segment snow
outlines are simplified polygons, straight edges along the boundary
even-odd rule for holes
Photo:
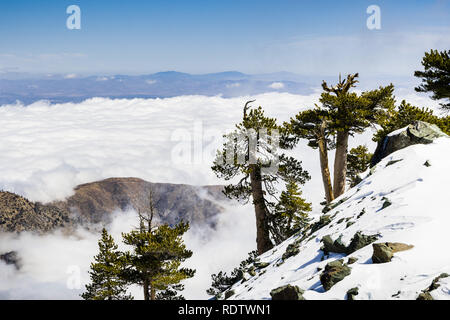
[[[428,287],[434,279],[442,273],[450,273],[450,254],[448,254],[448,231],[450,224],[450,215],[447,184],[450,179],[449,161],[450,153],[450,138],[443,137],[428,145],[415,145],[398,151],[383,159],[363,181],[336,200],[348,199],[326,214],[333,217],[332,222],[316,232],[312,239],[308,238],[301,243],[300,252],[280,265],[281,257],[289,244],[297,240],[299,236],[294,236],[260,257],[262,261],[272,263],[245,282],[236,284],[232,289],[236,292],[230,299],[270,299],[270,290],[287,284],[296,285],[305,290],[304,299],[345,299],[347,290],[354,287],[359,287],[359,293],[355,299],[416,299],[420,292]],[[321,261],[324,253],[320,250],[322,237],[329,234],[335,241],[341,234],[343,242],[347,245],[358,230],[367,235],[379,234],[382,236],[375,242],[399,242],[413,245],[413,249],[395,253],[391,262],[380,264],[372,264],[372,245],[367,246],[349,255],[331,253]],[[356,263],[350,264],[351,274],[325,292],[319,278],[323,268],[331,261],[343,258],[346,263],[349,256],[359,259]],[[436,299],[450,299],[450,277],[439,280],[440,287],[430,293]],[[348,218],[355,223],[346,229],[346,222],[336,223],[343,218]],[[388,198],[393,204],[382,209],[384,198]],[[402,160],[386,167],[390,160]],[[422,165],[427,161],[431,163],[429,167]],[[364,208],[366,213],[357,218]]]

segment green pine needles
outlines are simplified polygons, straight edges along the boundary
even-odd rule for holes
[[[86,287],[86,292],[81,295],[85,300],[128,300],[133,298],[125,292],[130,285],[138,285],[143,288],[144,300],[180,300],[185,298],[178,293],[184,289],[181,281],[195,276],[195,270],[181,267],[181,263],[192,256],[192,251],[187,249],[182,238],[189,228],[189,224],[181,222],[174,226],[164,224],[156,226],[152,224],[155,213],[155,209],[153,201],[153,193],[150,189],[147,206],[144,211],[138,211],[140,224],[138,228],[122,235],[124,244],[130,247],[132,251],[120,252],[112,237],[103,228],[101,240],[99,242],[99,254],[94,258],[95,262],[91,264],[90,278],[91,282]]]

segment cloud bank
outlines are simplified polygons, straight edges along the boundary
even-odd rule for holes
[[[284,121],[298,112],[314,105],[318,99],[318,93],[306,96],[275,92],[249,97],[232,98],[196,96],[183,96],[165,99],[113,99],[95,98],[79,103],[51,104],[41,101],[28,106],[18,105],[7,105],[0,107],[0,188],[22,194],[31,200],[45,202],[64,198],[72,194],[76,185],[111,177],[137,177],[154,182],[184,183],[198,185],[224,183],[215,177],[210,168],[215,151],[222,144],[221,135],[232,129],[242,116],[242,107],[247,100],[256,99],[255,106],[262,105],[267,114]],[[97,251],[98,235],[79,229],[72,237],[56,232],[40,237],[27,233],[19,235],[0,234],[0,253],[17,250],[23,261],[23,269],[18,272],[11,266],[0,263],[0,298],[16,299],[47,298],[71,299],[78,298],[81,291],[71,277],[79,271],[81,286],[86,282],[89,264]],[[255,246],[255,228],[252,208],[229,204],[225,213],[219,217],[217,230],[193,228],[186,236],[186,245],[195,252],[188,265],[197,269],[197,276],[186,283],[186,298],[206,298],[205,291],[210,283],[210,275],[221,270],[229,270],[245,257]],[[310,149],[303,143],[292,153],[303,161],[303,166],[314,178],[303,187],[304,196],[315,205],[323,199],[317,151]],[[135,222],[135,214],[131,212],[119,213],[110,228],[118,243],[121,231],[127,231]],[[438,103],[417,95],[404,93],[407,100],[416,105],[437,108]],[[374,144],[370,142],[371,131],[350,140],[350,147],[365,143],[373,150]],[[137,298],[141,297],[139,288],[132,288]],[[334,155],[330,154],[330,165]]]

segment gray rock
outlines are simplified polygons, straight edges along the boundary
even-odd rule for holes
[[[371,161],[371,167],[375,166],[379,162],[388,155],[394,152],[415,144],[427,144],[432,143],[436,138],[448,136],[440,130],[436,125],[421,121],[414,121],[413,123],[398,133],[386,136],[383,140],[379,142]]]
[[[235,294],[235,291],[233,290],[228,290],[230,291],[226,291],[225,294],[225,300],[228,299]]]
[[[347,292],[347,300],[356,300],[354,299],[357,294],[358,296],[359,291],[358,287],[356,287],[349,289]]]
[[[299,247],[299,243],[290,243],[286,249],[286,252],[282,255],[282,259],[285,260],[293,256],[297,255],[300,251]]]
[[[265,268],[271,264],[267,262],[255,262],[254,265],[256,268],[261,269]]]
[[[323,242],[323,249],[324,253],[328,255],[330,252],[339,253],[346,253],[347,249],[345,245],[343,244],[341,240],[341,235],[337,240],[333,241],[330,235],[327,235],[323,237],[321,241]]]
[[[383,263],[390,262],[395,252],[404,251],[413,248],[413,245],[409,245],[401,243],[394,243],[387,242],[383,243],[378,243],[372,244],[373,248],[373,252],[372,259],[373,263]]]
[[[304,291],[297,286],[292,286],[288,284],[289,285],[282,286],[272,290],[270,293],[272,300],[305,300],[303,296]]]
[[[353,237],[347,249],[346,254],[350,254],[374,242],[378,239],[378,235],[365,235],[358,231]]]
[[[320,276],[320,280],[325,290],[326,291],[330,290],[335,284],[343,280],[347,276],[351,274],[351,269],[344,263],[342,259],[338,260],[328,263],[325,267],[323,272]]]

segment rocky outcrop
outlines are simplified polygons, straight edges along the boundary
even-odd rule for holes
[[[325,267],[323,272],[320,276],[320,280],[325,291],[329,290],[337,283],[342,280],[351,273],[351,269],[344,263],[342,259],[328,263]]]
[[[360,232],[354,233],[354,235],[349,245],[347,247],[341,240],[342,235],[337,239],[333,241],[331,236],[327,235],[322,238],[323,245],[322,249],[326,255],[331,252],[335,253],[339,253],[348,255],[370,244],[378,239],[378,235],[365,235]]]
[[[13,193],[1,191],[0,194],[0,231],[13,232],[31,231],[39,233],[43,233],[59,227],[65,227],[71,225],[73,222],[70,217],[70,213],[66,210],[57,207],[53,205],[44,205],[40,203],[35,203],[30,201],[23,197]]]
[[[443,273],[434,279],[433,280],[429,287],[422,291],[419,295],[416,300],[434,300],[431,294],[431,291],[438,289],[440,286],[439,282],[441,279],[449,277],[450,276],[446,273]]]
[[[205,186],[201,187],[178,184],[152,183],[136,178],[111,178],[105,180],[81,185],[75,188],[75,194],[64,201],[59,201],[48,204],[34,203],[19,195],[8,192],[0,192],[0,231],[14,232],[33,231],[40,233],[44,233],[56,228],[63,228],[78,225],[87,225],[110,222],[112,213],[117,210],[124,210],[129,209],[142,210],[147,205],[149,190],[153,190],[155,206],[158,220],[164,223],[174,224],[182,220],[195,224],[215,226],[215,217],[224,209],[214,200],[223,200],[222,186]]]
[[[275,289],[271,290],[270,294],[272,298],[272,300],[305,300],[303,296],[304,290],[300,289],[298,286],[294,286],[287,284],[289,285],[282,286]]]
[[[411,249],[415,246],[411,245],[409,245],[402,243],[394,243],[386,242],[384,243],[378,243],[372,244],[373,248],[373,252],[372,259],[373,263],[383,263],[390,262],[394,255],[394,253]]]
[[[387,136],[381,141],[378,144],[371,161],[371,167],[375,166],[382,159],[388,155],[396,151],[415,144],[427,144],[432,143],[436,138],[448,136],[438,128],[436,125],[421,121],[416,121],[403,129],[395,131]]]

